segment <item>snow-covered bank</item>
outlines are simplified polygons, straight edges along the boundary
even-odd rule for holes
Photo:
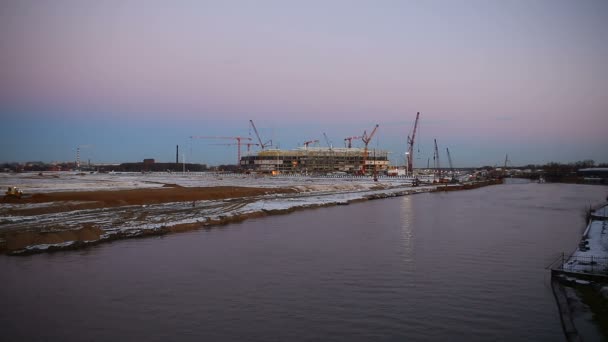
[[[297,209],[345,204],[355,201],[404,195],[435,190],[434,186],[412,188],[407,179],[400,179],[376,182],[369,178],[346,178],[342,179],[301,177],[275,177],[231,174],[225,175],[208,173],[192,174],[173,174],[167,173],[145,174],[90,174],[56,173],[51,175],[25,174],[0,175],[0,184],[14,184],[23,189],[26,194],[51,193],[70,191],[98,191],[99,196],[116,191],[116,201],[120,200],[119,190],[162,188],[168,185],[205,191],[217,186],[271,189],[294,189],[296,193],[273,193],[261,190],[260,195],[241,195],[231,198],[189,201],[172,201],[152,204],[104,206],[99,197],[92,196],[91,202],[73,201],[56,201],[40,203],[13,202],[0,204],[0,249],[10,252],[27,254],[60,249],[71,249],[114,239],[157,234],[243,220],[247,218],[293,211]],[[63,233],[79,231],[84,227],[94,227],[98,233],[84,237]],[[87,206],[88,203],[97,203],[96,206]]]
[[[44,193],[60,195],[69,190],[78,195],[86,194],[87,201],[54,200],[42,203],[14,201],[0,204],[0,251],[16,254],[28,254],[51,250],[72,249],[105,241],[139,236],[154,235],[240,221],[249,218],[288,212],[299,209],[348,204],[352,202],[436,191],[438,186],[425,186],[413,187],[410,179],[399,178],[376,181],[365,177],[337,178],[286,176],[276,177],[232,174],[226,175],[205,173],[197,174],[130,174],[114,175],[102,174],[80,175],[65,173],[51,176],[34,174],[2,175],[0,179],[4,184],[15,184],[39,199]],[[223,195],[219,197],[195,198],[197,200],[169,199],[167,191],[208,193],[219,185]],[[126,202],[124,189],[136,191],[141,196],[149,196],[151,192],[159,193],[154,202]],[[233,193],[230,187],[247,189],[248,194],[242,191]],[[106,204],[101,197],[110,198],[113,203]],[[66,234],[70,232],[80,232],[80,234]]]
[[[177,202],[154,205],[134,206],[75,211],[25,217],[10,217],[0,228],[19,232],[25,230],[34,223],[43,229],[37,234],[52,234],[60,230],[76,230],[84,224],[101,228],[104,232],[98,239],[32,244],[19,249],[10,251],[11,254],[28,254],[46,251],[77,248],[105,241],[139,236],[164,234],[169,232],[200,228],[201,227],[239,221],[252,217],[288,212],[299,209],[344,204],[356,201],[407,195],[431,191],[434,187],[423,187],[419,188],[399,188],[365,191],[354,191],[338,193],[302,193],[294,195],[270,195],[253,198],[237,198],[217,201]]]
[[[0,187],[18,186],[26,194],[70,191],[121,190],[130,189],[159,188],[169,184],[184,187],[203,187],[220,186],[276,188],[289,187],[295,187],[301,191],[333,191],[368,190],[379,186],[387,187],[411,184],[411,179],[391,177],[382,178],[380,182],[374,182],[371,177],[350,177],[338,178],[295,176],[272,176],[237,174],[226,174],[206,172],[196,173],[135,173],[95,174],[67,172],[46,172],[41,174],[37,173],[0,173]]]
[[[608,301],[608,204],[591,213],[589,222],[583,234],[577,250],[568,257],[562,256],[559,266],[551,269],[552,279],[552,289],[557,302],[564,332],[568,341],[577,341],[581,339],[577,326],[581,324],[584,326],[590,323],[584,320],[580,316],[592,311],[594,319],[601,323],[607,320],[605,307]],[[589,336],[596,338],[598,333]],[[583,332],[589,329],[582,329]]]
[[[591,213],[591,220],[586,228],[578,248],[566,261],[563,265],[562,270],[569,272],[603,275],[608,278],[608,204]]]

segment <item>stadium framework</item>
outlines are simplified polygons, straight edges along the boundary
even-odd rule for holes
[[[351,148],[302,147],[294,150],[269,149],[241,157],[240,166],[243,170],[277,174],[280,173],[327,174],[343,172],[350,174],[363,174],[384,173],[389,169],[388,151],[375,149]]]

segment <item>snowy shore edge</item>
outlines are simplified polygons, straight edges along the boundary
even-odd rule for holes
[[[479,182],[455,185],[441,184],[413,187],[410,180],[401,178],[385,179],[375,182],[371,178],[333,179],[309,177],[262,177],[235,175],[186,175],[164,174],[91,175],[83,176],[70,174],[48,175],[23,174],[14,176],[0,176],[0,184],[19,183],[28,193],[53,194],[68,191],[98,191],[85,194],[85,201],[58,199],[42,203],[3,203],[0,209],[0,253],[12,255],[25,255],[81,248],[115,240],[160,235],[240,222],[252,218],[289,213],[298,210],[350,204],[354,202],[440,191],[466,190],[501,183],[496,181]],[[230,189],[242,191],[229,198],[225,196],[201,200],[169,199],[164,193],[217,191],[217,186],[230,188],[223,194],[230,196]],[[121,197],[129,195],[123,191],[139,191],[139,195],[148,196],[150,192],[150,188],[163,201],[133,202],[126,203]],[[110,199],[107,206],[101,198]]]

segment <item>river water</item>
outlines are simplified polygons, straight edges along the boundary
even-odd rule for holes
[[[3,341],[389,341],[449,341],[465,340],[508,341],[559,341],[564,339],[545,265],[575,248],[584,227],[584,207],[601,202],[608,193],[608,187],[577,185],[527,183],[493,186],[467,191],[422,194],[297,212],[291,214],[253,219],[237,224],[159,237],[118,241],[81,250],[21,257],[0,256],[2,286],[0,318]]]

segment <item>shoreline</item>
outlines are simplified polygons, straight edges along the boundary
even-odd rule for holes
[[[62,198],[58,201],[72,201],[76,204],[46,206],[21,209],[23,214],[31,214],[34,220],[24,227],[0,231],[0,253],[18,256],[49,252],[80,249],[116,240],[164,235],[242,222],[247,219],[286,214],[299,210],[312,209],[379,199],[404,196],[426,192],[467,190],[502,183],[502,181],[485,181],[472,184],[462,185],[415,187],[372,188],[362,191],[306,192],[297,190],[293,187],[281,188],[242,188],[234,187],[190,188],[174,187],[158,189],[144,189],[105,191],[101,199],[99,195],[103,191],[70,193],[54,193],[33,195],[29,203],[58,203],[52,199]],[[106,214],[115,221],[115,216],[139,216],[141,225],[132,227],[127,218],[127,227],[111,228],[88,222],[76,222],[70,225],[55,224],[50,226],[32,227],[37,224],[35,215],[58,216],[72,214],[77,217],[90,212],[94,215]],[[152,223],[156,218],[153,211],[149,219],[147,209],[164,210],[168,207],[176,213],[181,220]],[[211,215],[203,209],[201,216],[183,218],[185,212],[192,216],[200,207],[207,205],[216,211],[218,206],[225,211]],[[77,202],[84,199],[96,199],[95,204]],[[134,197],[127,201],[116,194]],[[160,197],[140,197],[155,194]],[[179,197],[183,201],[170,202]],[[113,210],[117,213],[107,213]],[[235,194],[240,196],[228,197]],[[57,208],[67,209],[62,211]]]
[[[561,260],[556,260],[560,265],[551,267],[551,280],[553,292],[556,300],[564,333],[568,341],[580,341],[582,337],[577,328],[577,317],[582,314],[581,306],[592,312],[598,335],[604,338],[608,337],[608,329],[606,325],[608,321],[608,311],[605,306],[608,302],[608,254],[605,249],[605,231],[608,220],[608,202],[587,211],[587,223],[586,228],[582,235],[577,249],[566,257],[563,253]],[[566,289],[570,289],[571,296],[566,295]]]

